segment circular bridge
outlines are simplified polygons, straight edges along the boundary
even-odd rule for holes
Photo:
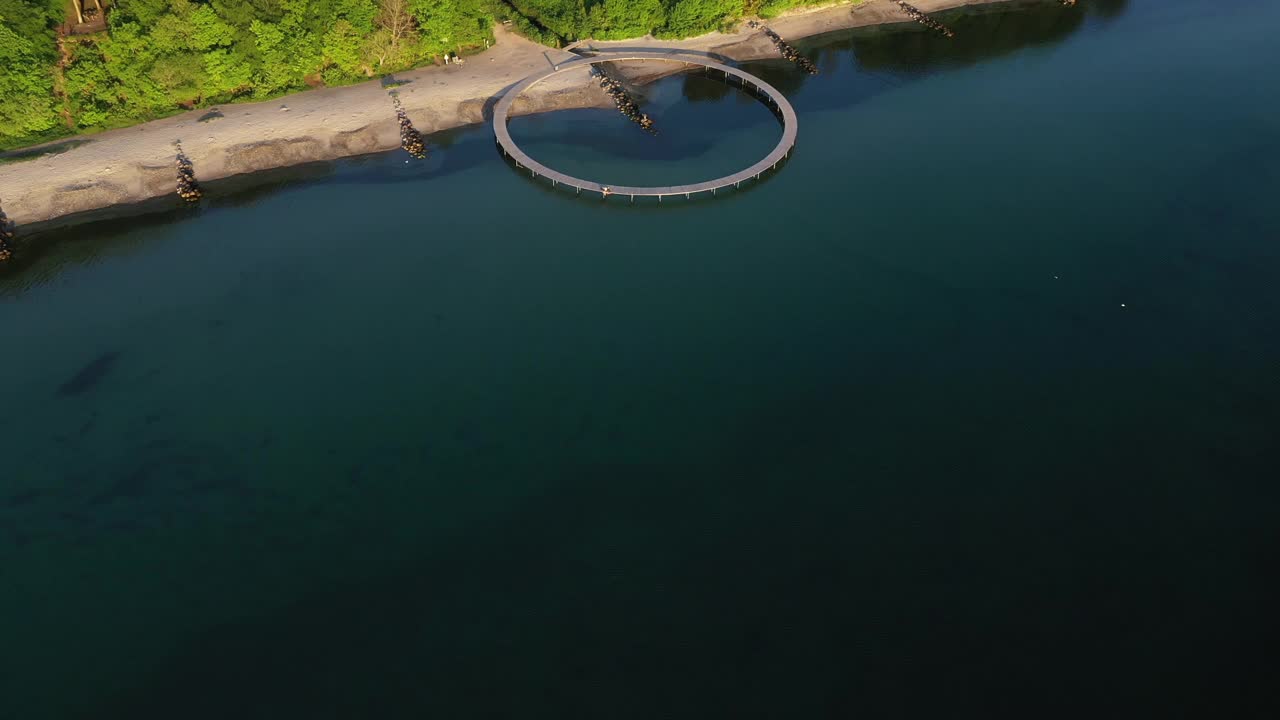
[[[494,110],[493,125],[496,140],[502,151],[514,161],[517,167],[528,170],[533,177],[546,177],[556,186],[562,185],[607,196],[656,197],[683,195],[687,197],[728,187],[738,187],[745,181],[757,180],[787,157],[794,146],[797,132],[797,118],[794,110],[782,93],[769,84],[742,70],[695,55],[690,54],[617,50],[603,55],[580,58],[561,63],[540,74],[531,75],[511,88],[501,97]],[[568,175],[542,164],[525,153],[512,138],[508,128],[508,121],[513,103],[526,90],[556,74],[601,63],[633,60],[658,60],[700,66],[707,71],[722,74],[727,84],[738,86],[760,99],[781,121],[783,128],[781,139],[764,158],[739,172],[699,183],[665,186],[637,186],[609,185]]]

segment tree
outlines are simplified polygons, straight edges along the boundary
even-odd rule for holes
[[[235,29],[218,15],[213,8],[207,5],[202,5],[192,11],[188,19],[192,29],[192,48],[196,50],[207,50],[217,47],[223,47],[231,45],[235,37]]]
[[[727,19],[740,17],[743,9],[743,0],[671,0],[666,10],[667,23],[659,34],[664,37],[688,37],[708,32],[715,29]]]
[[[300,79],[293,70],[289,44],[284,29],[277,23],[253,20],[249,28],[254,36],[257,53],[261,59],[255,75],[254,89],[255,95],[264,96],[288,89],[300,83]]]
[[[363,61],[361,50],[363,35],[347,20],[343,19],[336,22],[333,27],[324,37],[322,43],[324,64],[328,67],[337,68],[341,74],[349,76],[366,71],[367,67]],[[342,79],[340,74],[326,75],[326,81]]]
[[[587,10],[583,0],[511,0],[511,5],[535,23],[550,30],[562,39],[572,41],[589,34],[586,22]]]
[[[379,66],[389,64],[396,66],[405,59],[402,54],[407,43],[416,38],[417,30],[413,17],[409,10],[409,0],[379,0],[379,8],[375,23],[379,29],[372,47]]]
[[[434,56],[462,47],[479,45],[491,36],[491,22],[486,7],[476,0],[409,0],[410,9],[421,32],[420,56]]]
[[[174,104],[190,104],[200,99],[209,83],[200,56],[190,53],[182,53],[160,58],[154,64],[149,72],[151,78]]]
[[[214,49],[202,54],[201,60],[205,70],[207,82],[206,96],[236,95],[246,92],[251,88],[253,80],[253,67],[246,57],[234,50]]]
[[[603,39],[623,39],[643,36],[654,32],[666,24],[666,12],[660,0],[604,0],[602,4],[605,25],[597,33]]]
[[[49,130],[57,125],[57,114],[54,102],[52,80],[46,60],[38,51],[36,43],[19,35],[0,16],[0,81],[0,138],[16,138]]]

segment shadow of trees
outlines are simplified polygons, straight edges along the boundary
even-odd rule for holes
[[[1114,20],[1126,10],[1128,0],[1087,0],[1072,7],[1036,0],[1015,2],[967,7],[936,14],[939,20],[955,30],[955,38],[944,37],[905,20],[902,24],[873,26],[840,31],[797,41],[796,46],[815,61],[822,70],[829,72],[849,61],[862,72],[886,74],[905,78],[932,73],[945,68],[967,66],[1030,48],[1058,43],[1080,30],[1091,14]],[[752,72],[788,94],[798,92],[811,78],[780,59],[747,64]]]

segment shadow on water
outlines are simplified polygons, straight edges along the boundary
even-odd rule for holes
[[[119,353],[114,351],[109,351],[103,353],[87,364],[74,376],[58,388],[57,395],[63,397],[82,394],[96,387],[110,372],[117,360]]]
[[[957,34],[952,40],[920,29],[914,23],[858,28],[800,40],[795,45],[828,73],[849,61],[857,70],[840,83],[804,74],[782,59],[745,63],[743,67],[792,97],[808,84],[829,89],[816,96],[796,101],[800,110],[847,106],[916,78],[950,67],[965,66],[1027,48],[1060,42],[1080,29],[1091,15],[1110,20],[1125,12],[1128,0],[1085,0],[1071,8],[1054,3],[1014,1],[1009,3],[962,8],[939,15]],[[405,166],[399,150],[333,162],[315,163],[203,183],[206,198],[196,210],[184,206],[175,198],[160,198],[133,205],[80,214],[52,223],[19,228],[16,256],[0,268],[0,297],[47,282],[65,267],[92,263],[105,256],[133,250],[139,241],[135,229],[167,225],[197,216],[202,210],[250,205],[288,189],[319,182],[391,184],[456,173],[492,160],[492,148],[486,135],[469,126],[432,135],[427,139],[435,152],[426,163]],[[684,97],[692,103],[721,101],[731,93],[729,86],[690,75],[684,80]],[[670,143],[669,154],[696,154],[706,150],[706,139]],[[635,144],[634,150],[652,158],[652,149]],[[93,233],[85,233],[77,227],[92,222]],[[616,143],[607,150],[619,152]]]
[[[155,198],[143,202],[80,213],[50,222],[18,227],[15,257],[0,267],[0,297],[17,294],[50,281],[64,268],[92,264],[108,257],[131,253],[141,248],[145,238],[154,238],[156,234],[137,232],[171,225],[198,216],[206,210],[251,205],[266,197],[306,182],[313,182],[329,176],[335,171],[332,163],[313,163],[202,183],[204,198],[198,206],[187,204],[175,196]]]
[[[428,176],[437,178],[460,172],[490,160],[490,148],[484,137],[476,134],[474,125],[432,135],[427,139],[434,152],[426,162],[403,163],[407,156],[400,149],[328,162],[316,162],[241,175],[201,183],[203,198],[197,207],[170,195],[132,204],[79,213],[47,223],[19,226],[13,259],[0,265],[0,299],[52,281],[65,268],[91,264],[115,255],[128,254],[141,248],[145,238],[156,239],[156,233],[137,232],[171,225],[201,216],[204,212],[250,206],[281,193],[322,183],[391,184],[416,181]]]
[[[855,77],[868,82],[851,81],[853,92],[832,93],[806,107],[837,107],[846,105],[913,78],[922,77],[947,68],[968,66],[1029,48],[1059,43],[1082,28],[1091,14],[1113,19],[1124,11],[1128,0],[1087,0],[1072,7],[1037,0],[1016,0],[1007,3],[973,6],[935,14],[939,19],[957,32],[953,39],[926,30],[911,22],[855,28],[798,40],[795,45],[827,74],[850,62],[856,70]],[[821,76],[811,76],[799,71],[782,59],[744,64],[748,70],[791,96],[809,84],[822,84]]]
[[[597,193],[583,192],[574,192],[566,186],[554,186],[545,178],[530,177],[527,170],[517,167],[513,159],[508,157],[504,158],[504,163],[550,201],[576,198],[580,202],[607,202],[614,209],[644,212],[657,210],[669,215],[693,210],[706,203],[723,202],[728,198],[755,192],[774,175],[782,171],[801,150],[797,150],[781,160],[775,168],[767,171],[757,180],[747,182],[738,187],[720,188],[717,193],[701,193],[687,197],[679,195],[669,196],[663,202],[654,197],[629,198],[624,195],[616,194],[608,198],[601,198]]]
[[[1084,6],[1085,10],[1106,19],[1111,19],[1119,16],[1126,10],[1129,0],[1087,0]]]
[[[111,256],[129,254],[139,249],[150,235],[135,231],[166,226],[197,213],[197,209],[177,207],[178,199],[163,198],[129,206],[123,210],[131,214],[120,216],[121,207],[76,215],[73,224],[53,224],[19,227],[13,258],[0,266],[0,299],[18,294],[51,281],[65,268],[80,265],[89,265]],[[91,222],[92,232],[86,231]]]
[[[520,140],[523,147],[532,156],[539,159],[539,146],[551,145],[572,147],[574,153],[580,153],[584,150],[625,160],[668,160],[685,159],[709,152],[714,143],[712,138],[705,136],[691,136],[673,137],[668,133],[659,138],[647,135],[637,128],[625,127],[618,133],[583,133],[580,128],[587,123],[601,120],[604,115],[614,115],[614,110],[568,110],[557,113],[559,119],[565,120],[563,127],[554,132],[540,133],[535,141]],[[521,117],[516,119],[513,136],[518,136]],[[573,115],[577,115],[584,122],[574,122]]]
[[[691,103],[709,102],[714,103],[729,97],[736,89],[723,82],[704,82],[705,77],[696,73],[687,73],[682,76],[684,80],[682,91],[683,98]]]
[[[661,129],[665,124],[670,130],[650,136],[611,109],[596,108],[558,111],[555,122],[548,127],[537,117],[522,116],[512,120],[512,134],[534,158],[540,158],[540,147],[555,146],[571,149],[575,157],[590,155],[582,150],[628,161],[647,162],[658,160],[672,162],[684,161],[710,154],[724,134],[774,122],[774,117],[760,99],[728,85],[719,79],[692,73],[666,78],[659,82],[678,82],[683,98],[695,102],[720,102],[734,96],[742,102],[741,106],[729,103],[708,113],[695,113],[682,106],[656,110],[655,117]],[[533,138],[526,129],[535,125],[541,130]],[[584,132],[583,128],[593,125],[600,131]],[[758,105],[761,111],[756,113],[751,105]]]

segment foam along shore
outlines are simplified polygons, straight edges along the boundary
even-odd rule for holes
[[[373,80],[356,85],[307,91],[260,103],[221,105],[135,126],[49,144],[52,152],[29,159],[0,164],[0,198],[11,221],[20,226],[174,193],[174,145],[179,142],[201,182],[247,173],[392,149],[401,144],[400,125],[385,82]],[[551,65],[576,57],[571,52],[543,47],[498,27],[494,46],[462,63],[431,67],[396,74],[397,94],[414,127],[424,134],[484,121],[485,105],[512,84]],[[844,4],[790,14],[770,21],[769,26],[788,41],[858,26],[911,22],[894,0],[867,0],[857,5]],[[778,57],[770,38],[743,22],[735,34],[714,33],[682,41],[638,40],[591,43],[600,48],[631,46],[712,52],[740,61]],[[566,77],[537,88],[515,106],[515,114],[579,107],[608,106],[609,100],[587,76],[565,73]],[[915,6],[926,12],[1007,0],[915,0]],[[59,153],[53,150],[63,142],[72,147]]]

